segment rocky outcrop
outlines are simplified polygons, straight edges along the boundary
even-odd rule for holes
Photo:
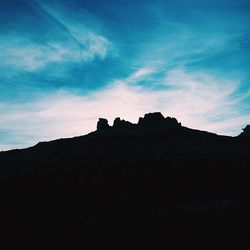
[[[141,118],[140,116],[138,124],[141,127],[160,128],[181,127],[181,123],[177,123],[179,122],[174,118],[168,117],[164,118],[164,116],[159,112],[154,112],[156,113],[151,113],[145,114],[144,118]]]
[[[99,118],[99,120],[97,124],[97,130],[105,130],[111,127],[109,125],[108,123],[108,120],[104,118]]]
[[[97,124],[97,130],[106,130],[107,128],[122,129],[144,129],[142,130],[148,129],[152,130],[157,129],[157,130],[177,128],[181,127],[181,123],[180,123],[174,118],[170,117],[166,117],[166,118],[159,112],[155,112],[153,113],[149,113],[144,115],[144,118],[140,117],[138,123],[134,124],[130,122],[120,118],[120,117],[115,118],[113,125],[114,126],[109,126],[108,123],[107,119],[101,118],[99,118],[99,120]]]
[[[127,129],[132,128],[134,124],[133,124],[130,122],[129,121],[121,120],[120,117],[116,117],[118,118],[115,118],[113,126],[114,128],[123,129]]]
[[[152,126],[159,125],[163,124],[165,118],[164,117],[160,112],[156,112],[154,113],[149,113],[144,115],[144,118],[140,117],[138,123],[139,126]]]
[[[243,131],[240,135],[240,136],[249,137],[250,139],[250,125],[247,125],[243,130]]]

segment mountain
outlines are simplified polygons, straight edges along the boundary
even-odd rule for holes
[[[223,136],[182,126],[175,118],[165,117],[159,112],[147,114],[135,124],[116,118],[113,125],[109,125],[106,119],[100,118],[97,124],[97,130],[84,136],[66,139],[60,139],[48,142],[41,142],[34,146],[26,149],[6,151],[0,153],[1,221],[7,225],[15,225],[25,223],[54,225],[71,225],[71,227],[81,227],[101,223],[129,224],[144,223],[167,223],[174,218],[181,216],[188,218],[194,216],[203,218],[211,215],[213,218],[248,214],[250,187],[249,177],[250,155],[250,147],[249,124],[238,137]]]

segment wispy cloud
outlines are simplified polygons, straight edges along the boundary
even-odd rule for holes
[[[148,78],[148,76],[152,75],[155,71],[153,68],[149,68],[143,67],[145,68],[141,68],[136,71],[125,80],[126,82],[133,83],[137,83],[137,82],[142,80]]]
[[[39,8],[43,11],[55,21],[67,35],[70,39],[70,40],[74,42],[80,52],[80,59],[87,61],[92,60],[97,57],[102,59],[106,59],[105,58],[109,49],[111,49],[111,42],[106,38],[102,35],[95,31],[95,24],[90,24],[94,27],[89,27],[83,22],[86,22],[86,16],[88,16],[87,12],[84,13],[85,18],[84,20],[78,19],[75,16],[76,13],[72,13],[64,9],[61,5],[61,8],[54,8],[50,5],[44,3],[39,5]]]
[[[48,28],[49,34],[40,34],[40,39],[36,39],[39,31],[32,30],[29,35],[24,36],[15,30],[11,30],[0,38],[0,48],[1,52],[0,59],[0,66],[17,70],[36,71],[42,69],[50,64],[56,63],[62,65],[63,63],[67,67],[68,63],[86,63],[98,59],[103,60],[107,57],[108,53],[111,49],[111,42],[101,34],[92,29],[92,27],[87,27],[82,21],[72,20],[64,13],[59,15],[60,11],[56,12],[42,6],[36,5],[40,12],[36,13],[36,19],[45,19],[44,15],[48,17],[44,22],[48,23],[49,29]]]
[[[3,67],[12,67],[20,70],[35,71],[43,68],[49,64],[54,63],[85,63],[93,60],[96,58],[105,59],[107,52],[108,44],[107,40],[101,37],[97,37],[94,33],[88,34],[89,48],[81,49],[77,46],[69,41],[64,43],[63,42],[51,41],[44,45],[36,44],[28,40],[22,39],[18,39],[14,38],[9,40],[5,38],[8,43],[0,43],[0,49],[2,52],[0,58],[1,62],[0,65]]]

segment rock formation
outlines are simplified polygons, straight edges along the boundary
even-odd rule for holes
[[[164,123],[164,119],[165,119],[163,115],[159,112],[154,112],[156,113],[149,113],[144,115],[144,118],[141,118],[140,116],[138,123],[139,126],[151,126],[162,125]]]
[[[133,127],[133,124],[131,122],[123,120],[120,119],[120,117],[116,117],[118,118],[115,118],[113,126],[115,128],[127,129],[126,128],[128,129]]]
[[[115,118],[113,125],[114,126],[109,126],[107,120],[103,118],[100,118],[97,125],[97,130],[104,130],[108,128],[121,129],[133,129],[140,128],[153,130],[152,129],[161,129],[177,128],[181,127],[181,123],[180,123],[174,118],[168,117],[164,118],[164,116],[159,112],[155,112],[153,113],[149,113],[144,115],[144,118],[140,117],[138,123],[134,124],[130,122],[120,118],[120,117]]]
[[[240,135],[240,136],[249,137],[250,137],[250,125],[247,125],[243,130],[243,131]]]
[[[145,114],[144,118],[141,118],[140,116],[139,120],[138,125],[142,127],[159,128],[179,127],[181,127],[181,123],[177,123],[179,122],[174,118],[168,117],[164,118],[164,116],[159,112],[154,112],[156,113],[151,113]]]
[[[110,127],[108,123],[108,120],[104,118],[99,118],[99,120],[97,124],[97,130],[105,130],[109,128]]]

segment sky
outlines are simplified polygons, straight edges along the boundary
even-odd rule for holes
[[[250,121],[250,1],[246,0],[153,0],[0,0],[0,151],[31,146],[41,141],[82,135],[94,131],[99,117],[107,118],[111,126],[116,116],[136,123],[139,117],[146,113],[159,111],[165,116],[175,117],[185,126],[220,134],[234,136],[240,134],[242,130]]]

